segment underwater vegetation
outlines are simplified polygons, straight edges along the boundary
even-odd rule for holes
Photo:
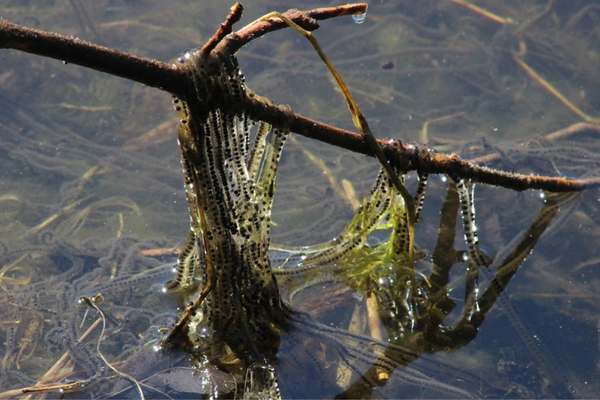
[[[289,68],[270,55],[274,66],[245,79],[233,57],[207,66],[201,52],[189,51],[181,61],[194,83],[187,94],[176,99],[184,183],[181,191],[180,167],[172,146],[160,145],[176,126],[165,113],[146,134],[132,140],[114,139],[119,133],[138,132],[148,115],[139,108],[166,108],[170,99],[152,100],[153,96],[115,98],[108,88],[84,108],[30,104],[11,94],[12,79],[20,79],[10,60],[2,86],[2,168],[7,179],[0,200],[3,221],[0,284],[2,346],[0,376],[3,397],[185,398],[200,394],[208,398],[387,397],[576,397],[593,395],[598,389],[589,378],[597,369],[597,308],[593,289],[597,273],[593,246],[598,234],[597,188],[583,193],[517,192],[484,186],[458,176],[395,173],[414,198],[414,220],[406,200],[386,173],[362,158],[294,139],[285,126],[274,126],[236,107],[249,92],[276,84],[278,73]],[[400,65],[428,74],[418,62],[426,59],[431,66],[427,91],[437,88],[440,93],[421,114],[406,110],[419,107],[413,96],[400,97],[398,86],[375,92],[388,77],[359,80],[353,69],[348,86],[367,86],[364,111],[376,131],[399,115],[384,116],[387,108],[400,107],[422,122],[420,137],[441,151],[456,151],[468,157],[483,157],[502,168],[579,178],[598,175],[596,119],[578,112],[586,127],[522,142],[446,137],[436,127],[466,128],[466,133],[507,118],[485,111],[509,103],[507,92],[491,93],[489,84],[530,90],[531,68],[521,77],[500,67],[508,59],[516,70],[526,54],[514,52],[511,28],[520,12],[533,16],[518,27],[529,44],[528,57],[551,57],[543,46],[558,36],[537,37],[557,25],[586,47],[586,37],[577,36],[581,25],[593,23],[596,13],[582,2],[565,9],[553,3],[506,4],[490,15],[455,2],[431,2],[392,14],[402,22],[402,31],[370,30],[373,37],[384,36],[372,52],[334,62],[339,68],[365,59],[386,60],[378,70],[401,76]],[[448,47],[465,58],[467,40],[480,47],[491,34],[494,39],[488,60],[454,68],[435,63],[433,44],[459,24],[480,33]],[[150,14],[128,20],[97,23],[87,15],[91,6],[71,1],[83,33],[101,37],[120,25],[148,33]],[[419,56],[400,63],[386,46],[401,48],[412,40],[420,41]],[[464,82],[480,87],[467,95],[482,102],[462,100],[441,106]],[[533,126],[521,107],[502,128]],[[100,136],[82,131],[106,107],[119,109],[100,118]],[[295,68],[302,71],[325,70],[309,52]],[[303,99],[302,106],[321,110],[327,94]],[[345,119],[342,101],[328,109],[335,121]],[[391,23],[371,10],[365,25]],[[207,88],[220,94],[215,103],[203,104]],[[541,329],[555,319],[564,335]],[[315,86],[328,79],[313,72],[298,73],[317,76]],[[124,12],[125,5],[114,4],[114,12]],[[552,125],[546,118],[538,132]],[[177,38],[190,34],[178,27]],[[571,359],[558,350],[569,347]],[[91,88],[103,86],[91,77]]]

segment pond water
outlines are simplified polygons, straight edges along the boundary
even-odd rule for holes
[[[138,398],[130,380],[112,375],[97,354],[96,342],[113,365],[144,383],[141,388],[148,398],[186,398],[198,393],[230,392],[236,384],[229,375],[208,368],[194,375],[185,353],[154,350],[163,329],[174,322],[179,299],[160,290],[172,276],[173,248],[183,242],[189,228],[176,139],[177,120],[168,94],[86,69],[10,50],[0,50],[0,391],[34,385],[66,351],[74,360],[45,377],[45,383],[89,380],[88,396]],[[461,1],[371,1],[366,19],[345,17],[322,22],[316,38],[345,78],[377,137],[395,137],[471,158],[497,152],[501,157],[492,166],[509,170],[573,177],[599,176],[599,138],[585,133],[554,142],[537,140],[544,135],[579,122],[597,123],[600,116],[600,10],[594,1],[477,1],[503,20],[464,7]],[[523,262],[470,340],[429,351],[394,372],[387,383],[360,394],[373,397],[594,398],[600,394],[600,325],[597,288],[600,283],[600,192],[592,189],[563,204]],[[162,60],[172,60],[207,39],[230,7],[221,1],[170,1],[78,0],[12,1],[0,1],[0,15],[12,22],[78,36],[111,47]],[[337,236],[353,216],[353,200],[367,194],[379,170],[376,161],[294,135],[287,143],[281,162],[273,212],[272,243],[292,246],[316,244]],[[326,70],[306,41],[291,31],[279,31],[253,42],[238,54],[251,89],[308,116],[351,129],[350,114]],[[474,190],[481,248],[490,256],[509,255],[549,199],[542,191],[517,192],[479,185]],[[296,292],[294,306],[323,323],[353,332],[354,315],[365,303],[365,294],[325,279]],[[344,392],[344,367],[325,364],[324,371],[302,370],[302,356],[292,367],[283,349],[280,357],[295,373],[279,377],[283,397],[333,397]],[[440,237],[439,222],[448,184],[446,177],[432,176],[416,236],[420,273],[430,275],[433,254]],[[263,0],[246,3],[242,25],[270,11],[333,5],[330,1],[289,2]],[[456,307],[443,322],[449,325],[460,318],[465,299],[464,262],[451,270],[447,294]],[[102,338],[95,331],[86,345],[77,341],[99,316],[96,311],[78,303],[78,298],[102,293],[108,327]],[[481,271],[479,288],[483,294],[495,275],[495,267]],[[309,357],[329,360],[317,343],[306,341]],[[312,384],[321,375],[334,373],[337,385]],[[455,230],[455,249],[465,251],[460,223]],[[567,105],[547,89],[549,83],[575,106]],[[417,177],[409,173],[406,186],[414,193]],[[382,340],[393,339],[385,328]]]

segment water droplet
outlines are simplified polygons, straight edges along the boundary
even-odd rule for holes
[[[366,12],[362,13],[357,13],[352,15],[352,17],[353,21],[357,24],[361,24],[365,22],[367,14]]]
[[[539,194],[539,198],[541,199],[545,199],[546,196],[544,192],[542,190]]]
[[[468,259],[468,255],[467,252],[464,252],[462,256],[463,261],[466,262],[467,262],[469,258]]]
[[[202,338],[207,338],[211,336],[211,333],[208,327],[203,327],[199,330],[198,335]]]
[[[156,344],[152,346],[152,350],[155,352],[159,352],[161,350],[161,346],[157,344]]]
[[[440,178],[442,182],[447,182],[448,179],[447,176],[443,175],[442,174]]]

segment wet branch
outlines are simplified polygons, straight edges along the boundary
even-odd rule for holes
[[[191,83],[184,67],[138,56],[101,46],[73,37],[17,25],[0,19],[0,48],[14,49],[52,58],[79,65],[161,89],[178,96],[184,96]],[[407,171],[416,170],[423,173],[441,173],[463,178],[469,178],[474,181],[517,190],[540,189],[551,191],[573,191],[600,186],[600,177],[580,180],[557,177],[518,174],[487,168],[465,160],[454,154],[437,153],[427,148],[421,148],[390,139],[378,140],[389,161],[401,169]],[[371,156],[376,156],[361,134],[336,127],[290,111],[288,107],[274,105],[266,98],[252,94],[240,105],[252,118],[268,122],[275,126],[286,126],[296,133],[352,151]],[[288,26],[279,19],[257,20],[235,32],[231,28],[241,15],[242,7],[236,4],[218,30],[203,47],[214,58],[232,55],[249,42],[268,33]],[[366,4],[360,3],[302,11],[290,10],[284,15],[307,30],[317,29],[319,20],[366,11]]]
[[[247,25],[241,29],[224,38],[215,50],[222,53],[235,54],[242,47],[251,41],[271,32],[289,27],[282,19],[273,18],[267,21],[259,19]],[[344,15],[362,13],[366,12],[367,6],[364,2],[340,6],[326,7],[303,11],[294,9],[289,10],[282,14],[306,30],[311,31],[318,29],[319,25],[317,21]]]
[[[184,90],[187,78],[183,70],[173,65],[123,52],[88,42],[75,37],[22,26],[0,19],[0,48],[14,49],[79,65],[127,79],[132,80],[173,93],[180,93]]]

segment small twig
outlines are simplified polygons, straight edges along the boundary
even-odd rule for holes
[[[36,385],[40,384],[44,384],[48,382],[52,379],[51,377],[55,375],[58,370],[62,369],[64,365],[67,361],[70,356],[68,352],[65,352],[57,361],[39,380]],[[80,337],[78,340],[78,343],[82,343],[86,341],[88,337],[92,334],[101,322],[101,319],[96,319]]]
[[[582,110],[567,98],[553,85],[544,78],[523,60],[527,52],[527,47],[525,42],[522,39],[519,43],[519,51],[514,54],[513,58],[517,65],[523,69],[529,77],[539,85],[547,92],[561,102],[566,107],[586,122],[598,124],[600,123],[600,118],[590,116]]]
[[[450,0],[451,2],[463,7],[489,20],[499,24],[505,25],[514,24],[515,22],[510,18],[506,17],[502,17],[496,14],[474,4],[468,2],[464,0]]]
[[[47,384],[36,386],[27,387],[23,388],[13,389],[0,393],[0,399],[13,399],[20,396],[25,395],[31,395],[37,393],[44,393],[52,391],[55,392],[67,392],[74,391],[80,388],[88,382],[85,381],[76,381],[74,382],[58,384]]]
[[[543,139],[550,141],[554,141],[568,138],[572,136],[579,135],[598,135],[600,138],[600,124],[593,124],[584,122],[580,122],[547,134],[543,136]]]
[[[423,124],[421,129],[419,133],[419,142],[425,145],[429,143],[429,126],[434,123],[444,122],[445,121],[454,118],[463,116],[466,114],[463,112],[456,112],[454,113],[426,120]]]
[[[92,297],[82,296],[80,300],[97,311],[100,316],[101,321],[102,325],[100,333],[96,345],[96,352],[105,365],[116,374],[132,382],[135,386],[137,390],[141,400],[145,400],[145,397],[140,385],[136,378],[128,374],[118,370],[107,360],[103,354],[100,349],[101,342],[103,341],[106,328],[106,318],[104,313],[99,306],[97,302],[98,296]]]
[[[271,32],[289,27],[284,21],[279,19],[267,20],[258,19],[249,24],[237,31],[225,37],[215,48],[215,52],[233,55],[242,47],[251,41]],[[304,11],[293,9],[289,10],[282,14],[287,18],[308,31],[316,30],[319,26],[317,20],[322,20],[340,16],[364,13],[367,8],[367,3],[356,3],[337,6],[318,8]]]
[[[69,352],[65,352],[54,364],[32,387],[16,389],[6,392],[0,393],[0,399],[7,398],[12,398],[18,395],[21,395],[29,393],[34,393],[39,391],[43,392],[63,389],[62,390],[67,391],[75,387],[74,384],[79,382],[73,382],[69,384],[50,384],[49,382],[56,380],[57,373],[64,368],[70,357]],[[89,336],[94,332],[101,322],[99,317],[95,322],[91,324],[85,332],[78,338],[78,343],[82,343],[86,341]],[[30,399],[30,395],[24,398],[26,399]]]
[[[552,142],[569,138],[578,135],[596,135],[600,136],[600,125],[583,122],[579,122],[553,132],[544,135],[537,139],[533,139],[527,142],[528,143],[539,141],[543,141]],[[471,159],[468,162],[475,164],[481,164],[488,163],[500,160],[503,155],[499,152],[494,152]]]
[[[451,155],[439,154],[427,149],[422,149],[417,160],[416,170],[428,173],[448,174],[478,182],[507,188],[519,191],[530,189],[545,190],[552,192],[580,191],[587,189],[600,187],[600,177],[584,179],[573,179],[513,173],[477,165],[472,162],[464,160],[457,155]]]
[[[231,8],[229,13],[225,20],[219,27],[210,39],[201,47],[200,52],[203,56],[207,55],[214,49],[217,44],[221,42],[224,37],[232,32],[232,28],[233,24],[237,22],[241,17],[243,9],[242,5],[236,2]]]
[[[138,254],[142,256],[149,257],[158,257],[172,255],[177,255],[180,253],[180,249],[176,247],[159,247],[155,248],[145,249],[140,250]]]

